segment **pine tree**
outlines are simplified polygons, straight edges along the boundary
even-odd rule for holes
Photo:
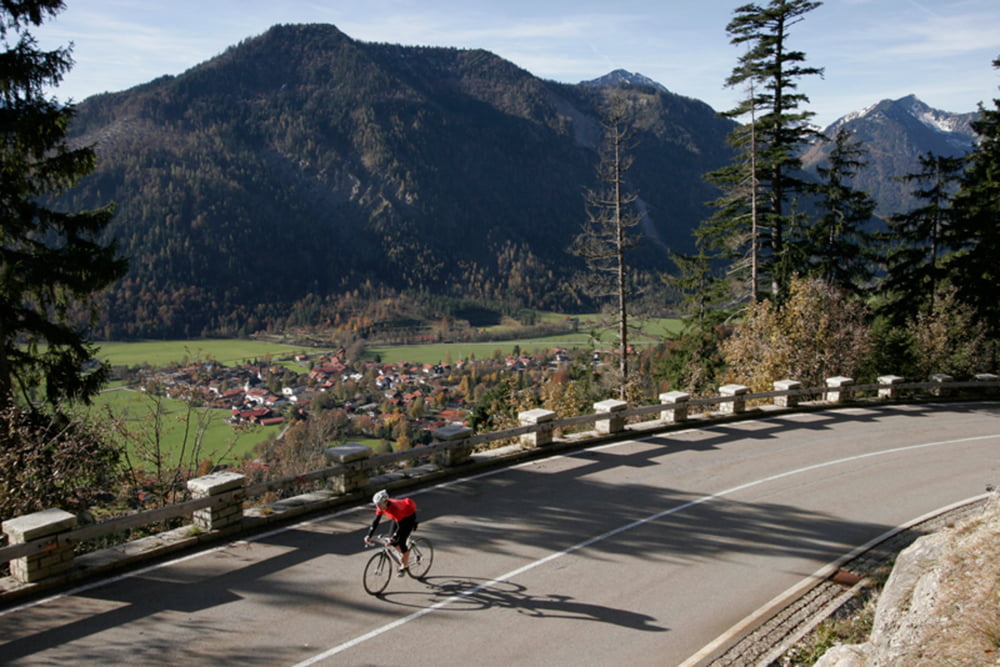
[[[72,65],[69,49],[42,51],[28,29],[59,13],[64,3],[60,0],[28,0],[4,3],[0,9],[0,125],[3,143],[0,152],[0,217],[0,400],[20,399],[27,404],[40,397],[53,405],[65,399],[89,399],[105,380],[102,371],[84,372],[82,366],[93,358],[95,350],[74,320],[82,310],[94,316],[91,296],[125,274],[127,262],[118,255],[114,243],[102,243],[102,235],[112,216],[112,207],[76,213],[55,210],[46,206],[46,199],[71,187],[96,166],[92,148],[71,148],[66,141],[67,128],[74,109],[46,96],[46,88],[57,84]]]
[[[730,282],[712,270],[711,260],[702,247],[697,254],[689,255],[671,252],[670,258],[677,268],[678,274],[664,279],[668,286],[680,292],[681,298],[679,306],[687,325],[697,327],[705,326],[710,327],[725,319],[729,312],[725,299],[733,291]]]
[[[817,205],[821,213],[805,230],[803,252],[808,269],[806,275],[820,279],[829,285],[858,295],[871,286],[876,258],[873,251],[874,235],[868,230],[877,204],[868,193],[856,190],[849,183],[867,164],[865,148],[842,126],[833,137],[834,146],[829,155],[827,164],[817,168],[820,179]]]
[[[766,7],[750,4],[739,7],[726,29],[733,45],[746,45],[747,49],[726,82],[729,87],[749,85],[749,95],[725,115],[734,119],[751,115],[750,124],[737,129],[730,138],[737,150],[737,162],[706,177],[722,187],[725,195],[714,203],[720,211],[702,225],[701,236],[724,256],[746,258],[745,274],[749,269],[752,281],[759,275],[770,277],[770,292],[780,302],[795,269],[785,243],[786,228],[796,216],[791,207],[797,195],[809,190],[809,184],[796,175],[801,165],[799,156],[802,145],[818,136],[806,123],[815,114],[798,109],[809,97],[796,91],[798,78],[822,73],[823,69],[804,66],[805,53],[789,49],[788,42],[791,28],[822,3],[808,0],[772,0]]]
[[[690,283],[693,278],[707,286],[711,283],[716,289],[699,297],[703,301],[711,302],[716,307],[727,308],[747,301],[756,302],[759,297],[760,254],[761,250],[757,200],[757,185],[754,166],[756,145],[752,138],[745,141],[745,137],[751,137],[755,127],[751,123],[734,131],[728,139],[739,158],[735,162],[706,175],[706,179],[718,187],[723,194],[710,203],[716,211],[694,231],[699,256],[686,258],[683,262],[674,259],[685,281]],[[713,275],[699,275],[699,271],[714,268],[710,259],[722,260],[728,267],[725,276]]]
[[[963,164],[963,159],[926,154],[918,157],[920,170],[902,177],[905,181],[917,184],[912,196],[923,203],[911,211],[893,216],[888,221],[887,239],[890,244],[886,264],[886,277],[883,282],[884,312],[893,323],[900,325],[921,315],[932,315],[935,311],[935,299],[946,278],[945,257],[954,247],[954,212],[952,201]]]
[[[972,305],[994,339],[1000,337],[1000,303],[997,298],[997,292],[1000,287],[1000,190],[1000,99],[994,99],[994,109],[987,109],[980,105],[980,117],[972,126],[980,138],[976,146],[967,159],[967,167],[961,178],[960,188],[954,199],[956,232],[960,245],[960,250],[951,261],[951,270],[955,273],[960,300]],[[1000,57],[993,61],[994,68],[1000,69]]]

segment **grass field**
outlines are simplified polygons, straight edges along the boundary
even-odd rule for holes
[[[592,345],[605,346],[613,343],[615,333],[607,330],[598,332],[596,344],[588,331],[543,337],[478,343],[449,343],[408,346],[378,347],[368,348],[367,353],[370,358],[378,357],[383,363],[409,362],[419,364],[433,364],[467,359],[474,355],[476,359],[490,358],[497,351],[504,355],[512,354],[516,346],[522,353],[530,354],[535,351],[561,347],[570,349],[585,348]],[[660,318],[645,323],[642,333],[635,336],[634,344],[639,345],[659,342],[664,336],[680,331],[680,320]]]
[[[172,341],[112,342],[99,343],[98,358],[115,366],[134,366],[147,364],[154,367],[162,367],[189,362],[209,359],[227,366],[235,365],[247,361],[259,360],[269,356],[273,359],[286,358],[300,352],[316,352],[310,348],[240,339],[203,339]],[[410,361],[417,363],[440,363],[450,356],[454,360],[467,358],[473,353],[477,358],[490,357],[496,349],[508,355],[516,347],[525,352],[556,347],[578,348],[592,345],[590,323],[596,321],[597,315],[580,316],[581,332],[553,336],[480,343],[451,343],[416,346],[371,348],[372,353],[378,353],[384,362]],[[637,344],[659,341],[663,336],[680,330],[680,320],[660,318],[644,323],[642,333],[634,337]],[[599,345],[606,345],[613,341],[614,331],[605,330],[597,332]],[[563,320],[567,316],[553,313],[541,313],[541,320],[556,322]]]
[[[98,343],[99,349],[97,356],[100,360],[119,366],[133,366],[147,364],[154,367],[165,367],[173,364],[210,359],[228,366],[235,365],[245,361],[260,360],[269,355],[274,358],[291,356],[306,349],[301,347],[239,339],[205,339],[181,341],[148,341],[123,343],[115,342],[106,342]]]
[[[189,410],[187,404],[181,401],[164,398],[159,403],[161,412],[160,449],[166,456],[166,463],[176,465],[181,452],[185,450],[185,427],[188,426],[186,451],[190,453],[194,447],[196,426],[199,422],[204,422],[204,431],[198,460],[210,459],[217,464],[228,464],[242,460],[260,442],[279,433],[282,426],[257,427],[247,430],[238,431],[225,421],[230,415],[228,410]],[[152,424],[157,404],[152,398],[140,392],[119,388],[103,392],[94,398],[94,408],[99,410],[106,406],[117,416],[125,419],[131,429],[146,434],[146,443],[154,436]],[[141,450],[143,446],[136,440],[128,444],[129,455],[134,464],[145,465]]]

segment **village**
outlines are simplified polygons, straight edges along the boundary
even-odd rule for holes
[[[528,384],[541,382],[570,361],[570,353],[562,347],[531,354],[502,355],[437,364],[383,363],[374,360],[348,361],[344,349],[315,355],[299,354],[284,360],[249,361],[230,367],[208,360],[167,368],[130,368],[127,382],[139,390],[189,402],[196,406],[228,411],[230,423],[274,426],[309,419],[314,412],[341,409],[353,420],[357,434],[375,435],[388,420],[398,424],[400,414],[405,415],[411,440],[429,442],[431,431],[449,424],[468,424],[471,405],[502,378],[514,374]]]

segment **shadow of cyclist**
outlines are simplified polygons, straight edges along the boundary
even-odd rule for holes
[[[525,586],[509,581],[491,581],[441,576],[432,576],[422,580],[431,590],[430,604],[435,605],[445,602],[448,611],[482,611],[499,608],[507,608],[532,617],[590,621],[613,624],[632,629],[653,632],[664,632],[670,629],[656,624],[657,618],[627,610],[576,601],[573,597],[564,595],[531,595]],[[412,592],[394,593],[385,594],[385,600],[401,605],[424,606],[423,604],[407,603],[403,599],[413,596]]]

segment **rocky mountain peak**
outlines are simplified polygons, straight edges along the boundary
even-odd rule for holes
[[[579,84],[583,86],[600,87],[651,87],[659,90],[663,92],[670,92],[666,87],[652,79],[639,73],[635,73],[622,69],[617,69],[601,77],[588,81],[584,81]]]

